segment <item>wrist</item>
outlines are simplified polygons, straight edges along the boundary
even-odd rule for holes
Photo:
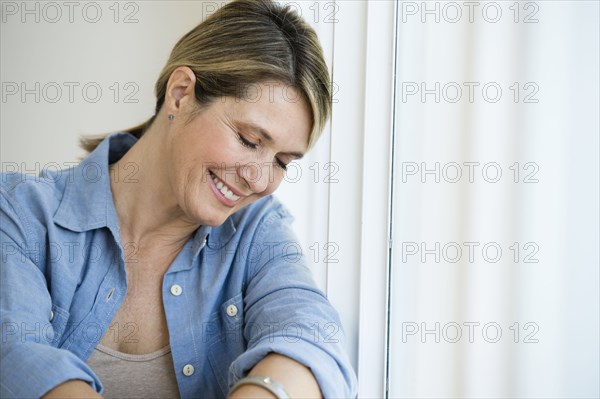
[[[258,386],[248,385],[240,386],[229,394],[228,399],[236,399],[259,398],[263,398],[276,399],[276,396],[269,391],[263,388]]]
[[[251,376],[248,376],[241,379],[233,386],[230,392],[230,399],[243,398],[262,398],[266,397],[278,399],[289,399],[289,396],[281,384],[269,377],[255,375]]]

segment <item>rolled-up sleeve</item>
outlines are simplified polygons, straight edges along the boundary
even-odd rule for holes
[[[34,235],[29,221],[23,219],[23,214],[19,209],[8,202],[3,193],[0,193],[0,243],[1,247],[0,272],[0,316],[2,343],[0,347],[0,398],[13,398],[40,397],[59,384],[74,379],[86,381],[99,392],[101,384],[90,368],[79,358],[71,352],[57,347],[58,339],[65,328],[68,320],[68,311],[55,306],[49,293],[43,270],[43,240]]]
[[[356,397],[357,384],[355,375],[342,345],[344,334],[338,314],[321,291],[317,289],[298,242],[291,228],[292,217],[281,205],[263,221],[254,238],[264,248],[259,259],[253,259],[250,265],[245,295],[245,317],[244,336],[248,343],[248,349],[234,361],[230,369],[230,386],[247,374],[259,361],[272,352],[287,356],[301,363],[310,369],[319,384],[322,394],[327,398],[345,398]]]

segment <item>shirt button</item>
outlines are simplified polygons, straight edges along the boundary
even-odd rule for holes
[[[189,364],[186,364],[183,368],[183,373],[185,376],[189,376],[193,375],[194,371],[195,371],[193,365]]]
[[[171,286],[170,291],[172,295],[177,296],[181,295],[182,291],[181,285],[175,284]]]
[[[238,308],[234,305],[232,304],[228,306],[226,310],[228,315],[232,317],[236,316],[238,312]]]
[[[50,321],[51,323],[54,318],[54,312],[52,311],[50,311],[49,321]]]

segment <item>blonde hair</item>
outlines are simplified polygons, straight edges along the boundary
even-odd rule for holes
[[[141,125],[125,130],[139,138],[151,125],[163,105],[168,81],[172,72],[179,67],[187,65],[196,75],[195,96],[200,109],[222,97],[245,98],[249,86],[274,81],[293,87],[309,105],[312,112],[312,130],[309,137],[308,148],[312,147],[319,138],[331,114],[331,87],[329,73],[318,38],[314,30],[289,6],[282,6],[270,0],[236,0],[225,5],[181,38],[175,46],[155,85],[155,91],[157,99],[155,115]],[[92,151],[104,138],[82,138],[81,145],[85,150]]]

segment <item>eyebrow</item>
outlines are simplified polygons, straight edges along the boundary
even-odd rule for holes
[[[242,122],[244,123],[240,123],[245,126],[249,129],[261,136],[262,138],[268,142],[272,143],[274,141],[271,135],[265,130],[259,126],[256,125],[252,123]],[[292,156],[297,160],[304,158],[304,154],[300,152],[284,152],[284,153]]]

